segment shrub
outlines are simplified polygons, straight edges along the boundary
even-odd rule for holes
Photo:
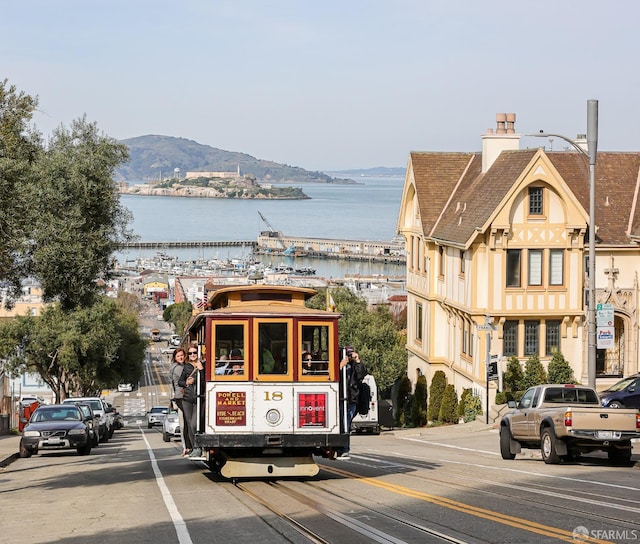
[[[396,418],[396,423],[402,426],[409,423],[409,418],[404,418],[405,406],[407,401],[411,396],[411,391],[412,387],[411,382],[406,373],[400,380],[397,390],[394,405],[397,407],[395,416]]]
[[[475,420],[477,416],[483,413],[481,401],[479,397],[473,395],[468,398],[466,403],[464,419],[464,422],[467,423]]]
[[[427,381],[425,375],[420,375],[417,380],[412,402],[411,407],[411,422],[413,426],[424,426],[427,422]]]
[[[547,374],[538,356],[533,354],[527,361],[525,367],[525,374],[523,382],[523,389],[527,389],[536,385],[547,383]]]
[[[572,383],[576,383],[576,382],[573,370],[562,354],[559,352],[555,352],[548,366],[548,383],[557,384]]]
[[[451,423],[457,423],[459,419],[457,415],[458,400],[454,385],[449,383],[445,388],[443,395],[438,418],[440,422]]]
[[[522,389],[523,380],[524,376],[521,364],[516,356],[511,356],[508,362],[507,368],[503,377],[503,386],[505,391],[518,391]]]
[[[502,391],[501,392],[497,392],[495,398],[495,404],[498,405],[506,404],[510,399],[509,398],[510,392]]]
[[[447,379],[445,373],[440,370],[434,373],[429,391],[428,413],[427,414],[428,420],[433,421],[438,421],[442,397],[447,384]]]
[[[459,404],[458,402],[457,414],[459,418],[464,418],[465,409],[467,400],[472,394],[472,388],[467,388],[463,390],[461,396]]]

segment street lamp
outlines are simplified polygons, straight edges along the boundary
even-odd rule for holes
[[[590,98],[587,102],[587,152],[573,140],[559,134],[542,132],[526,135],[537,137],[555,137],[560,138],[567,142],[589,161],[589,184],[590,188],[589,199],[589,226],[588,255],[589,259],[588,274],[588,289],[589,293],[587,317],[588,327],[588,347],[587,370],[589,387],[595,388],[596,364],[596,319],[595,261],[595,168],[597,152],[598,132],[598,101]]]

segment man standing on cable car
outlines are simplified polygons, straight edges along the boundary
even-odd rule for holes
[[[361,384],[367,373],[366,367],[360,360],[358,353],[350,346],[346,346],[343,351],[344,355],[340,362],[341,378],[341,387],[342,393],[345,397],[341,405],[341,420],[343,424],[343,432],[350,433],[352,421],[356,414],[357,410]],[[350,459],[349,451],[347,448],[340,458],[343,459]],[[346,403],[346,420],[345,422],[344,407]]]

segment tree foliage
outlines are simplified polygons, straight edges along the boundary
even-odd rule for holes
[[[411,420],[412,426],[424,426],[427,422],[427,383],[426,376],[420,375],[417,380],[411,406]]]
[[[394,400],[396,423],[402,426],[408,425],[410,421],[410,410],[412,402],[412,394],[411,396],[412,385],[410,380],[406,374],[400,378],[396,392],[396,397]]]
[[[0,82],[0,280],[8,290],[5,302],[9,307],[21,293],[21,281],[28,273],[28,256],[30,227],[27,217],[33,184],[33,168],[41,153],[41,138],[29,125],[38,103],[37,99],[20,92],[5,80]]]
[[[439,370],[434,373],[429,391],[428,414],[428,420],[433,421],[438,421],[439,419],[440,409],[444,392],[447,385],[447,379],[445,373]]]
[[[193,313],[193,308],[191,302],[187,301],[173,304],[166,307],[163,312],[163,319],[167,322],[172,323],[177,334],[181,336],[183,335],[187,324]]]
[[[511,356],[508,362],[506,371],[503,377],[503,386],[504,390],[513,392],[523,390],[523,385],[524,375],[521,364],[516,356]]]
[[[387,395],[392,385],[406,372],[407,364],[406,337],[396,329],[392,315],[386,306],[379,306],[369,309],[365,300],[345,288],[331,289],[331,296],[336,306],[336,310],[342,314],[339,324],[339,342],[341,346],[350,345],[354,347],[368,370],[374,377],[382,396]],[[308,301],[307,306],[319,309],[327,309],[327,291],[323,291]]]
[[[112,263],[112,254],[130,237],[126,227],[131,215],[121,205],[112,176],[116,167],[128,158],[126,146],[99,133],[96,125],[83,118],[72,122],[70,129],[61,127],[56,130],[35,166],[37,185],[32,196],[29,217],[31,224],[31,270],[42,286],[45,300],[59,300],[64,310],[91,304],[99,289],[95,280],[108,276]]]
[[[439,412],[438,420],[444,423],[456,424],[459,419],[457,412],[458,404],[457,393],[453,384],[447,384],[443,393],[442,400]]]
[[[473,396],[472,389],[470,388],[463,389],[457,409],[457,414],[459,418],[464,418],[465,411],[466,405],[468,399]]]
[[[547,375],[543,365],[537,355],[530,356],[525,365],[525,371],[522,385],[524,389],[537,385],[547,383]]]
[[[24,315],[0,325],[0,357],[5,358],[5,370],[14,375],[26,372],[37,373],[53,391],[58,402],[72,394],[96,395],[104,388],[114,387],[121,380],[136,382],[141,375],[146,342],[141,338],[138,327],[137,315],[125,310],[114,300],[108,297],[99,297],[92,305],[65,312],[60,304],[52,304],[43,311],[41,316]]]
[[[29,124],[37,104],[36,99],[19,92],[5,80],[0,87],[0,278],[9,284],[9,296],[4,303],[11,305],[14,297],[19,296],[21,280],[28,276],[34,277],[42,285],[44,301],[59,301],[64,311],[91,304],[100,291],[96,279],[108,277],[114,251],[132,235],[126,229],[132,215],[121,206],[113,177],[114,169],[128,159],[127,147],[99,133],[95,123],[89,123],[84,117],[73,122],[68,129],[62,126],[55,130],[45,146],[42,138]]]
[[[563,355],[559,352],[555,352],[553,355],[551,360],[548,365],[548,383],[559,384],[565,384],[576,383],[576,382],[573,370],[570,365],[565,359]]]

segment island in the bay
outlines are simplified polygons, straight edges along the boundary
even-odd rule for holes
[[[126,182],[117,183],[120,194],[154,196],[168,196],[202,198],[266,199],[310,199],[300,188],[287,186],[275,187],[271,184],[261,184],[251,175],[241,175],[238,168],[237,173],[229,172],[187,172],[185,179],[172,178],[157,182],[138,183],[131,185]]]

